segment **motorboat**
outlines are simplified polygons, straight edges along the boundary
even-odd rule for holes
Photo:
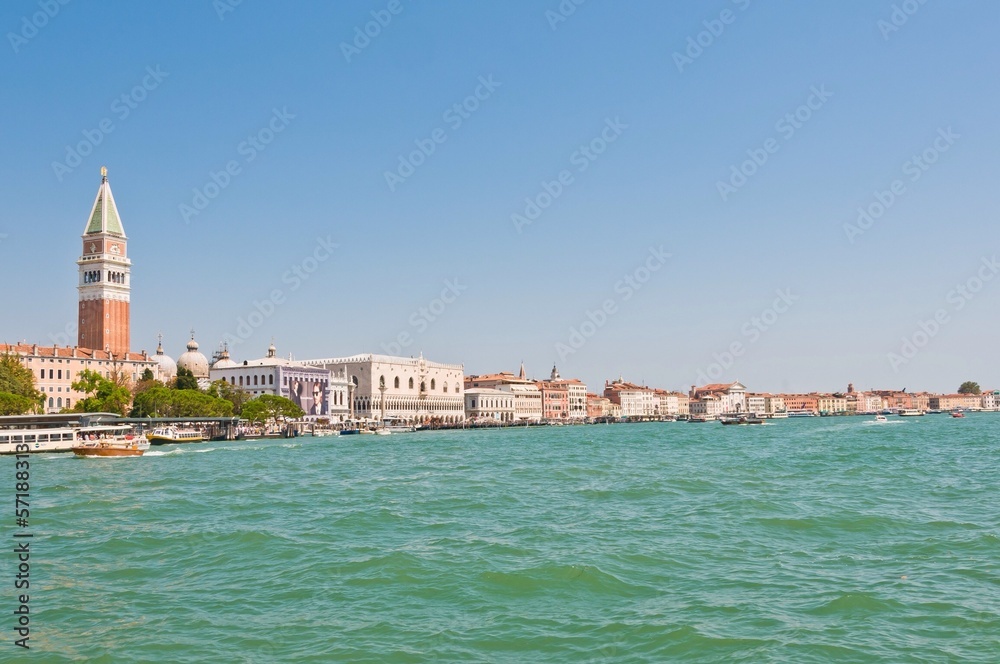
[[[952,412],[951,413],[951,417],[956,418],[964,418],[965,416],[964,412],[960,410],[956,410]]]
[[[876,423],[888,423],[888,420],[886,416],[882,414],[876,414],[874,421]]]
[[[109,432],[94,440],[87,440],[72,448],[73,454],[83,457],[128,457],[141,456],[150,448],[150,444],[143,435],[135,436],[128,434],[122,435]]]

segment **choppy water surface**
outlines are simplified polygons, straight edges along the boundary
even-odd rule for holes
[[[857,662],[1000,662],[1000,414],[976,414],[961,420],[936,415],[871,426],[858,417],[787,420],[755,428],[678,423],[448,432],[159,447],[139,459],[81,459],[55,454],[32,459],[32,658],[37,661],[652,662]],[[13,610],[11,555],[5,556],[5,601]],[[6,624],[0,661],[19,657]],[[2,462],[13,504],[13,459]]]

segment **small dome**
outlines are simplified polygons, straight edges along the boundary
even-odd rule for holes
[[[158,363],[160,378],[166,380],[176,377],[177,369],[177,365],[175,361],[164,353],[162,346],[162,334],[153,359]]]
[[[231,360],[228,352],[228,348],[224,347],[220,353],[217,360],[212,364],[211,369],[217,369],[230,368],[238,366],[235,362]]]
[[[177,367],[191,371],[195,378],[208,378],[209,374],[209,364],[207,359],[203,354],[198,351],[199,346],[192,334],[192,338],[187,345],[187,351],[180,356],[177,361]]]

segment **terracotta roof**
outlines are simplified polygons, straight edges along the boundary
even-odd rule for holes
[[[33,356],[51,358],[68,358],[104,360],[111,360],[111,355],[108,351],[92,349],[82,347],[42,346],[27,343],[9,344],[0,343],[0,353],[8,352],[24,356]],[[143,353],[130,353],[125,357],[117,357],[113,359],[141,362],[155,362],[151,357]]]

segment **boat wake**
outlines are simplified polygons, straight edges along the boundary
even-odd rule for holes
[[[867,420],[862,422],[863,425],[868,426],[873,426],[902,425],[908,423],[902,420],[892,420],[881,422],[871,420]]]

